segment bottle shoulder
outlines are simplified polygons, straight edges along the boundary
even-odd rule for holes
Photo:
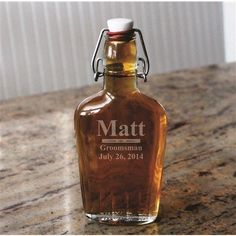
[[[137,115],[143,118],[143,120],[153,121],[159,123],[161,123],[163,127],[167,127],[168,122],[168,118],[166,112],[164,108],[158,101],[153,98],[146,95],[142,93],[138,93],[136,98],[134,104],[136,103],[137,105],[135,109],[135,105],[133,111],[131,110],[135,115],[137,109],[138,111]]]
[[[157,112],[161,115],[166,116],[166,112],[164,107],[163,107],[161,103],[160,103],[155,99],[144,94],[140,92],[137,97],[138,97],[137,100],[140,104],[141,106],[150,111]]]
[[[86,98],[80,103],[78,105],[76,108],[75,113],[79,114],[84,113],[88,113],[98,110],[96,109],[100,109],[110,101],[109,96],[108,97],[104,91],[105,90],[102,90]]]
[[[93,115],[95,116],[100,114],[104,112],[108,112],[114,114],[124,112],[128,115],[131,113],[138,115],[138,114],[143,113],[150,115],[154,115],[161,116],[166,118],[166,113],[164,108],[159,102],[152,98],[138,91],[132,94],[125,96],[119,97],[121,96],[115,96],[103,90],[83,100],[77,107],[75,113],[81,116]]]

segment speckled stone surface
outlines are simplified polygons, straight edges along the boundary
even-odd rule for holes
[[[0,234],[7,234],[231,234],[236,233],[236,63],[217,66],[212,66],[155,76],[151,76],[148,83],[139,82],[142,92],[157,99],[166,108],[169,120],[169,124],[161,203],[161,211],[158,221],[149,225],[121,227],[102,225],[88,220],[83,214],[81,198],[78,168],[73,128],[73,113],[76,106],[82,99],[100,90],[101,84],[83,88],[16,99],[0,103]]]

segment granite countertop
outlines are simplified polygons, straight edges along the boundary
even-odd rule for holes
[[[99,90],[102,84],[97,84],[80,89],[68,90],[11,100],[0,103],[0,225],[0,234],[172,234],[231,234],[236,233],[236,63],[221,65],[216,65],[154,76],[150,77],[148,83],[139,82],[142,92],[153,97],[163,104],[167,111],[169,122],[160,213],[158,221],[147,226],[112,226],[102,225],[88,220],[83,213],[80,188],[79,175],[73,128],[73,115],[76,105],[83,99]]]

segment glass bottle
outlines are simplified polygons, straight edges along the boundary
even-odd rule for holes
[[[157,218],[159,206],[165,144],[167,121],[165,110],[157,101],[141,93],[137,86],[137,76],[146,79],[149,67],[149,63],[141,32],[132,28],[133,24],[132,20],[119,18],[108,20],[108,29],[102,30],[93,58],[93,68],[95,72],[95,79],[104,75],[103,89],[94,95],[89,97],[79,104],[75,111],[74,121],[79,162],[81,189],[84,209],[86,216],[97,221],[110,224],[144,224],[152,222]],[[104,72],[97,72],[94,65],[95,59],[102,37],[106,33],[102,60],[98,58],[97,63],[103,60]],[[140,36],[146,60],[142,58],[137,61],[136,32]],[[143,67],[144,71],[138,72],[138,61]]]

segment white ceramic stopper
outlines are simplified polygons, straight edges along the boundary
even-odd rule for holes
[[[133,20],[124,18],[112,18],[114,19],[109,19],[107,22],[108,28],[110,32],[119,32],[131,30],[133,27]]]

